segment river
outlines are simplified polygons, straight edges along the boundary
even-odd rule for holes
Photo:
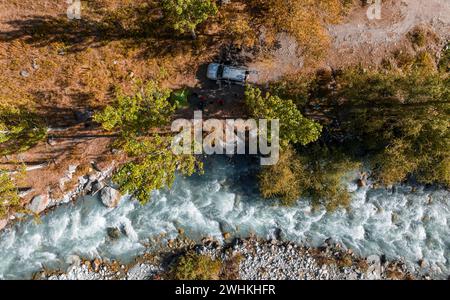
[[[270,238],[276,229],[281,229],[283,239],[318,247],[328,237],[361,255],[383,254],[390,259],[402,258],[411,266],[417,266],[418,259],[424,259],[442,277],[450,273],[450,195],[449,191],[420,187],[414,190],[411,186],[398,186],[394,189],[357,188],[354,182],[347,183],[353,199],[350,209],[328,213],[323,210],[312,210],[307,199],[301,199],[295,207],[277,207],[274,202],[261,199],[258,194],[255,176],[259,166],[249,158],[210,157],[205,164],[205,174],[188,178],[178,177],[171,191],[155,191],[149,204],[143,206],[125,196],[117,209],[106,208],[95,197],[83,197],[73,203],[61,205],[41,218],[40,222],[30,218],[4,230],[0,235],[0,279],[27,279],[42,268],[66,268],[72,255],[88,258],[100,257],[130,261],[146,249],[144,244],[152,244],[152,239],[162,234],[167,238],[175,238],[182,227],[189,238],[196,239],[207,236],[222,239],[222,230],[237,236],[245,237],[251,233],[263,238]],[[119,240],[111,240],[107,234],[107,227],[119,227],[125,233]]]

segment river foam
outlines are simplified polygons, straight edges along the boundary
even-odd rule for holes
[[[105,208],[97,198],[85,197],[73,203],[62,205],[41,218],[40,224],[30,219],[5,230],[0,236],[0,279],[30,278],[33,273],[44,267],[51,268],[66,268],[75,255],[88,258],[101,257],[130,261],[146,249],[144,245],[152,244],[152,239],[162,234],[167,238],[175,238],[182,227],[188,237],[196,239],[207,236],[221,239],[223,230],[242,238],[253,233],[260,237],[269,238],[280,228],[284,239],[317,247],[329,237],[361,255],[383,254],[392,259],[402,258],[412,266],[417,265],[417,260],[424,259],[434,272],[448,275],[450,268],[450,192],[443,190],[427,189],[420,187],[415,190],[408,186],[397,186],[395,190],[362,188],[357,190],[355,183],[349,183],[353,201],[349,211],[341,210],[331,214],[321,210],[313,211],[307,200],[300,200],[296,206],[290,208],[278,207],[271,201],[259,199],[255,178],[258,166],[247,159],[229,160],[225,157],[216,157],[207,160],[205,175],[188,178],[178,177],[171,191],[156,191],[149,205],[143,206],[125,196],[118,209]],[[124,234],[119,240],[111,240],[107,234],[107,227],[119,227]]]

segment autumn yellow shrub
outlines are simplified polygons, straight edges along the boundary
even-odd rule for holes
[[[320,57],[326,52],[330,42],[326,27],[326,24],[331,24],[339,22],[345,10],[345,4],[339,0],[306,0],[302,1],[294,0],[251,0],[248,2],[249,10],[253,13],[255,22],[265,27],[266,31],[266,41],[275,41],[274,35],[279,32],[286,32],[292,35],[298,42],[303,54],[307,57],[312,59]]]
[[[222,262],[218,259],[215,260],[208,256],[199,254],[193,252],[189,252],[179,258],[173,268],[171,273],[171,277],[176,280],[219,280],[222,269]]]

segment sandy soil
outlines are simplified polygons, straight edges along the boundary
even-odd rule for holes
[[[357,61],[377,63],[382,59],[384,55],[393,49],[401,47],[405,40],[405,35],[417,26],[424,26],[432,29],[435,33],[439,40],[439,47],[444,42],[450,38],[450,1],[446,0],[390,0],[382,4],[381,16],[380,20],[369,20],[366,15],[367,9],[363,8],[354,10],[343,23],[338,25],[329,27],[329,31],[333,41],[327,61],[330,66],[337,67]]]
[[[386,54],[406,44],[406,34],[417,26],[424,26],[432,29],[438,38],[436,45],[430,45],[441,49],[444,42],[450,40],[450,0],[389,0],[383,2],[381,12],[381,19],[370,20],[367,16],[367,7],[355,8],[339,25],[329,26],[328,30],[331,38],[331,46],[325,59],[318,65],[336,68],[357,63],[369,64],[378,64]],[[250,70],[254,72],[249,80],[262,85],[286,75],[298,73],[304,68],[302,58],[298,54],[302,50],[292,38],[284,34],[279,34],[277,38],[279,47],[263,58],[257,58],[249,64]]]

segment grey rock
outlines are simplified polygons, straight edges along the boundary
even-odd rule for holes
[[[25,78],[29,77],[30,74],[29,73],[27,70],[23,70],[21,71],[20,72],[20,76],[24,77]]]
[[[27,206],[28,209],[34,213],[38,214],[45,210],[48,206],[50,203],[50,198],[48,194],[43,194],[45,195],[39,195],[35,196]]]
[[[361,188],[367,186],[367,182],[365,178],[360,178],[359,180],[358,178],[357,184],[359,188]]]
[[[102,262],[101,259],[97,258],[95,258],[92,262],[92,267],[95,272],[98,272],[100,268]]]
[[[53,146],[57,144],[57,141],[56,140],[52,138],[48,138],[47,141],[47,143],[51,146]]]
[[[92,194],[95,194],[102,189],[103,189],[104,185],[104,183],[97,180],[96,180],[92,182],[92,184],[91,188]]]
[[[102,202],[106,207],[113,208],[117,207],[120,201],[121,197],[120,192],[117,190],[111,187],[108,186],[103,188],[100,192],[100,198]]]
[[[418,263],[421,268],[425,268],[426,266],[426,261],[424,259],[420,259],[418,262]]]
[[[381,278],[381,260],[379,256],[375,255],[370,255],[372,256],[367,257],[367,261],[369,265],[369,267],[366,273],[368,279],[373,280],[377,280]]]
[[[73,174],[77,169],[78,165],[69,165],[68,170],[69,173]]]

